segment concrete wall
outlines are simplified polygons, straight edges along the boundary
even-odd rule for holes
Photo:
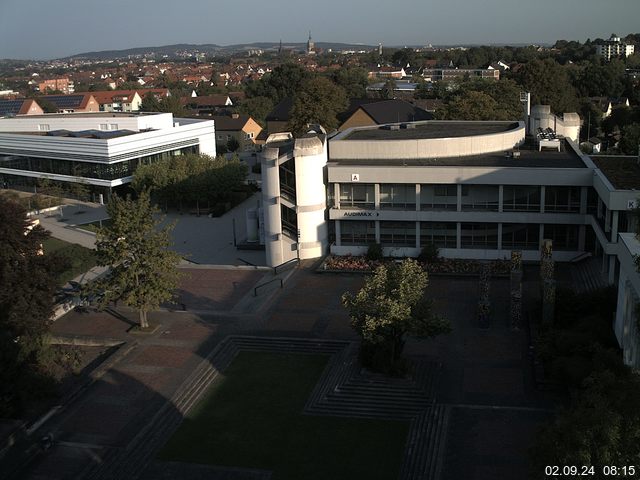
[[[342,159],[391,159],[395,160],[404,159],[437,158],[467,156],[506,151],[523,144],[525,136],[525,128],[524,123],[520,122],[517,128],[506,132],[465,137],[392,140],[388,139],[380,140],[355,140],[341,139],[345,137],[334,138],[330,143],[331,158]],[[347,130],[343,136],[348,136]]]

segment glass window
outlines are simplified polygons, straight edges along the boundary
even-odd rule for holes
[[[436,185],[422,184],[421,189],[420,198],[421,210],[457,210],[457,185]]]
[[[415,222],[403,222],[381,221],[380,224],[380,238],[383,246],[398,246],[415,247],[416,241],[416,226]]]
[[[286,206],[281,204],[281,212],[282,232],[287,236],[292,239],[297,240],[298,236],[297,217],[296,211]]]
[[[457,223],[452,223],[420,222],[420,242],[422,247],[430,243],[434,244],[438,248],[457,248]]]
[[[548,224],[544,224],[544,239],[551,239],[553,242],[552,246],[554,250],[565,250],[578,251],[578,225]]]
[[[375,222],[371,221],[341,221],[340,225],[341,231],[341,245],[359,245],[363,246],[376,243],[375,232]]]
[[[292,159],[281,164],[279,167],[280,186],[281,196],[292,202],[296,203],[296,192],[295,161]]]
[[[503,211],[540,211],[540,186],[504,186],[503,188]]]
[[[539,250],[539,224],[511,224],[505,223],[502,227],[502,249]]]
[[[497,239],[498,223],[462,223],[461,240],[461,248],[497,249]]]
[[[347,207],[372,209],[375,207],[374,196],[374,184],[364,184],[353,183],[349,184],[340,184],[340,203],[342,208]]]
[[[545,189],[545,212],[563,213],[564,212],[578,213],[580,209],[580,187],[548,186]]]
[[[499,187],[491,185],[462,185],[462,211],[498,211],[499,199]]]
[[[415,210],[415,184],[380,184],[380,209],[408,209]]]

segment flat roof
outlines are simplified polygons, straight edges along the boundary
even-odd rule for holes
[[[595,164],[603,173],[614,187],[616,190],[640,190],[640,168],[638,156],[623,156],[595,155],[590,157]]]
[[[538,150],[526,145],[517,150],[521,155],[517,158],[511,157],[510,152],[499,152],[486,154],[454,157],[411,159],[348,159],[330,158],[329,163],[338,165],[405,166],[445,166],[479,167],[544,168],[588,168],[578,154],[563,141],[561,151]]]
[[[147,115],[157,115],[163,112],[138,112],[134,113],[128,112],[80,112],[74,113],[54,113],[35,115],[28,115],[15,117],[11,117],[11,119],[21,120],[22,119],[53,118],[79,118],[102,117],[107,117],[111,118],[116,117],[132,118]],[[7,118],[3,119],[7,121]]]
[[[403,128],[401,124],[399,129],[392,130],[387,126],[381,126],[377,128],[355,129],[343,138],[335,138],[334,140],[394,140],[427,139],[446,138],[467,137],[491,134],[495,134],[517,129],[519,126],[519,122],[511,122],[463,121],[459,122],[453,121],[425,121],[427,122],[411,123],[414,128]]]

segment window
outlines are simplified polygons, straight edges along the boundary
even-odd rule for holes
[[[554,250],[565,250],[578,251],[578,225],[548,224],[544,224],[544,239],[551,239],[553,243],[552,245]]]
[[[540,211],[540,187],[536,186],[504,186],[503,191],[503,211]]]
[[[100,130],[108,130],[108,124],[100,124]]]
[[[296,211],[281,204],[281,216],[282,230],[283,234],[296,241],[298,237],[297,216]]]
[[[564,213],[562,212],[578,213],[580,209],[580,187],[548,186],[545,189],[545,212]]]
[[[110,124],[110,129],[113,130],[118,130],[118,124]]]
[[[420,198],[421,210],[457,210],[457,185],[432,185],[422,184],[421,189]]]
[[[341,207],[347,207],[371,209],[375,208],[374,195],[374,184],[340,184],[340,201]]]
[[[462,211],[498,211],[499,199],[499,187],[491,185],[462,185]]]
[[[478,223],[462,223],[461,240],[461,247],[464,248],[489,249],[497,249],[497,238],[498,224]]]
[[[414,184],[380,184],[380,208],[385,209],[408,209],[415,210],[415,201],[416,197]]]
[[[375,222],[371,221],[340,221],[341,233],[341,241],[342,245],[360,245],[362,246],[372,244],[376,242],[375,233]]]
[[[438,248],[457,248],[457,223],[448,223],[420,222],[420,242],[422,247],[430,243],[434,244]]]
[[[292,202],[296,203],[296,189],[295,166],[295,160],[292,159],[283,163],[279,166],[280,186],[281,196]]]
[[[539,224],[509,224],[505,223],[502,227],[502,249],[539,250]]]
[[[381,244],[384,246],[394,246],[398,247],[402,246],[409,247],[415,247],[416,241],[416,226],[415,222],[402,222],[382,221],[380,224],[380,234]]]
[[[48,124],[39,124],[38,128],[40,132],[41,131],[49,131],[50,129],[50,125]]]

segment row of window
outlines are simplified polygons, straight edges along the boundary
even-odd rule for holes
[[[192,146],[172,151],[160,153],[109,164],[45,158],[38,157],[7,155],[0,155],[0,167],[4,168],[78,177],[107,180],[114,180],[133,175],[139,164],[150,164],[165,158],[192,153],[198,153],[199,146]]]
[[[392,209],[415,210],[417,200],[420,200],[420,210],[457,210],[458,196],[458,185],[420,185],[420,195],[416,195],[415,184],[380,184],[380,196],[379,201],[380,209]],[[499,211],[499,187],[495,185],[461,185],[461,206],[463,211]],[[541,186],[512,186],[504,185],[503,190],[503,211],[526,211],[539,212],[541,207]],[[580,187],[548,186],[545,190],[545,212],[570,213],[580,213]],[[375,208],[375,184],[340,184],[340,205],[344,208],[356,208],[371,209]]]
[[[419,228],[416,227],[416,222],[388,221],[380,221],[380,242],[383,246],[394,247],[416,247],[416,234],[420,234],[420,245],[431,243],[440,248],[457,248],[457,224],[453,222],[419,222]],[[538,250],[539,246],[540,232],[540,224],[514,224],[502,223],[502,249]],[[498,223],[461,223],[461,248],[498,249]],[[365,246],[376,242],[375,221],[341,221],[340,226],[340,236],[341,244],[346,246],[351,245]],[[544,224],[544,237],[553,240],[554,248],[558,250],[578,250],[578,225],[558,225]]]

